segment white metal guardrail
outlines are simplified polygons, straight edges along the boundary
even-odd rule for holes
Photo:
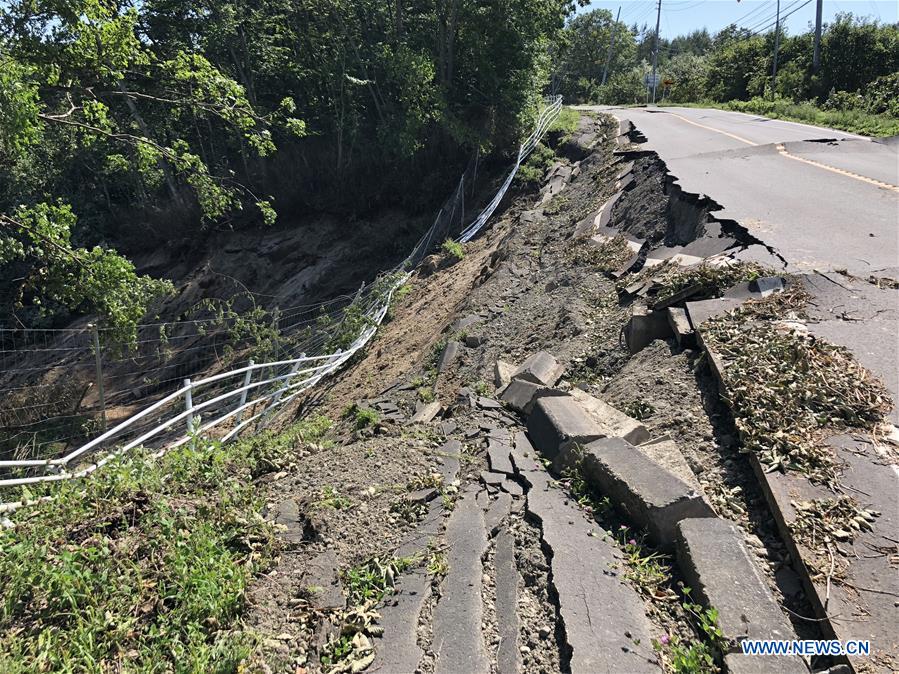
[[[0,461],[0,470],[20,470],[27,473],[44,472],[0,479],[0,487],[15,487],[85,477],[133,449],[155,441],[161,445],[155,456],[184,444],[197,434],[204,434],[231,421],[232,425],[220,439],[227,443],[252,423],[262,421],[339,369],[371,340],[387,313],[395,291],[405,283],[412,271],[438,241],[448,234],[458,212],[461,221],[465,178],[464,174],[458,187],[440,212],[431,228],[423,235],[410,254],[401,264],[383,275],[365,292],[360,292],[344,314],[354,305],[363,319],[363,328],[346,348],[316,355],[306,355],[327,348],[327,339],[319,334],[301,347],[297,358],[248,365],[193,381],[186,379],[181,387],[108,429],[86,443],[58,458]],[[514,166],[491,201],[455,240],[461,243],[470,241],[483,227],[502,201],[521,164],[535,147],[561,110],[561,95],[547,98],[532,133],[520,146]],[[22,501],[0,504],[0,513],[22,507]],[[204,414],[214,418],[204,422]]]

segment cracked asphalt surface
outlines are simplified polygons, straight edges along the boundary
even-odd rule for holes
[[[899,264],[899,143],[863,137],[829,129],[722,110],[690,108],[616,108],[599,106],[584,108],[608,112],[621,119],[630,119],[648,140],[642,147],[657,151],[685,191],[708,195],[723,207],[715,216],[737,221],[788,260],[790,270],[801,271],[843,269],[862,277]]]

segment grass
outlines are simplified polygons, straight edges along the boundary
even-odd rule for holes
[[[809,102],[795,103],[789,100],[779,99],[772,101],[768,99],[755,98],[748,101],[710,102],[669,104],[678,107],[714,108],[760,115],[771,118],[794,121],[822,127],[838,129],[852,133],[875,137],[885,137],[899,134],[899,119],[888,115],[871,113],[860,110],[825,110]]]
[[[581,116],[581,111],[567,107],[563,107],[557,117],[549,127],[547,133],[551,134],[556,133],[561,134],[560,143],[566,142],[573,134],[577,129]]]
[[[331,424],[318,417],[278,435],[264,433],[250,440],[225,446],[213,441],[197,440],[155,461],[139,451],[109,465],[88,480],[60,482],[31,491],[23,490],[14,498],[50,496],[54,499],[14,513],[15,528],[0,531],[0,667],[4,673],[141,671],[146,672],[231,672],[251,653],[256,639],[239,628],[247,587],[254,575],[269,567],[278,548],[273,527],[260,516],[263,500],[251,482],[254,476],[277,469],[288,458],[287,446],[298,441],[319,442]]]
[[[464,259],[464,249],[462,244],[451,239],[446,239],[441,246],[441,249],[445,256],[454,260],[457,262]]]
[[[355,430],[360,431],[370,427],[377,427],[380,422],[380,418],[377,412],[372,409],[360,406],[354,403],[346,408],[343,413],[343,417],[352,421]]]

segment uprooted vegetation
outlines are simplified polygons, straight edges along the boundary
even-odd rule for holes
[[[847,429],[873,429],[883,421],[891,406],[890,398],[883,384],[857,362],[848,350],[811,336],[798,326],[784,321],[797,318],[808,298],[800,282],[794,279],[785,291],[760,300],[750,300],[737,310],[709,321],[702,326],[703,339],[714,352],[726,362],[726,369],[723,373],[735,421],[746,449],[756,453],[767,470],[796,470],[821,483],[833,485],[840,468],[833,453],[823,442],[826,432]]]
[[[262,498],[252,478],[287,467],[298,444],[320,442],[330,424],[319,417],[280,434],[264,433],[248,441],[226,445],[199,439],[154,461],[144,453],[133,453],[82,481],[63,481],[34,492],[24,491],[20,498],[51,497],[14,515],[14,527],[0,533],[0,670],[10,673],[44,671],[233,671],[253,650],[256,638],[240,629],[246,589],[253,576],[270,567],[279,548],[273,526],[261,517]]]
[[[639,282],[652,282],[648,292],[650,307],[665,303],[683,291],[691,290],[689,299],[694,300],[718,297],[726,290],[739,283],[753,281],[761,277],[773,275],[773,270],[757,263],[743,262],[715,265],[706,263],[685,267],[667,261],[659,266],[644,268],[639,274],[624,277],[617,285],[619,292]]]
[[[855,538],[863,532],[873,530],[873,524],[880,513],[870,509],[862,508],[854,498],[842,495],[835,498],[816,499],[809,501],[793,502],[797,517],[790,527],[797,542],[807,547],[814,555],[813,560],[806,559],[806,564],[812,567],[816,579],[829,581],[842,578],[846,565],[846,560],[836,561],[850,556],[852,552],[841,546],[852,544]]]

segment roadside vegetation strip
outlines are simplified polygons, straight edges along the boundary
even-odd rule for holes
[[[833,486],[838,478],[839,466],[834,454],[823,442],[826,433],[850,429],[875,430],[884,420],[890,408],[890,398],[883,384],[857,362],[848,350],[807,334],[797,326],[782,322],[799,319],[809,297],[798,279],[791,279],[786,290],[760,300],[750,300],[734,311],[706,322],[700,328],[704,342],[726,365],[723,374],[729,403],[745,447],[756,454],[767,470],[795,470],[822,484]]]
[[[198,439],[155,461],[143,452],[131,454],[85,482],[68,481],[35,487],[32,497],[51,496],[54,500],[13,514],[12,527],[0,532],[0,672],[72,671],[213,672],[233,671],[253,652],[255,637],[240,628],[246,589],[252,577],[270,566],[278,550],[275,528],[260,516],[263,500],[252,480],[287,465],[297,442],[320,443],[331,423],[317,417],[279,434],[266,433],[229,445]]]

